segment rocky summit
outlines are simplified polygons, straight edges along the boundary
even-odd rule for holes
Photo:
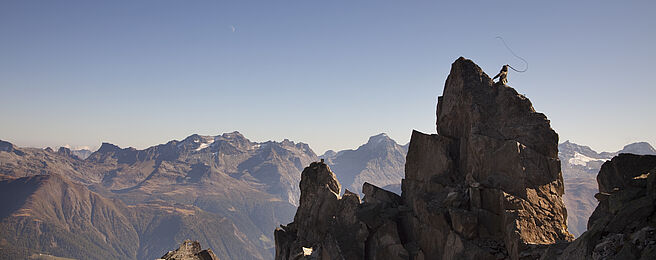
[[[527,252],[535,246],[573,240],[566,227],[566,210],[562,201],[563,182],[558,155],[558,137],[545,115],[536,112],[527,98],[506,85],[496,84],[472,61],[460,58],[453,65],[445,85],[443,96],[438,98],[437,113],[437,136],[413,132],[406,163],[406,175],[402,186],[404,203],[413,210],[404,222],[409,228],[409,239],[416,242],[420,249],[418,255],[430,258],[455,259],[486,259],[505,258],[516,259],[528,257]]]
[[[159,259],[157,260],[219,260],[219,258],[215,255],[211,249],[202,250],[199,242],[197,241],[185,240],[180,246],[179,248],[173,251],[170,251]]]
[[[573,237],[567,230],[566,219],[568,214],[562,201],[563,182],[558,155],[558,137],[544,114],[536,112],[527,98],[504,84],[495,84],[474,62],[460,57],[453,64],[437,106],[437,134],[412,133],[406,163],[401,197],[367,183],[363,185],[363,203],[359,203],[358,197],[347,190],[343,196],[339,196],[340,185],[328,167],[322,163],[313,163],[303,171],[301,183],[301,202],[293,222],[276,230],[276,259],[538,259],[552,244],[571,241]]]

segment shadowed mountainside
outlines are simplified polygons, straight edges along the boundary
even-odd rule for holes
[[[193,238],[212,248],[221,259],[269,259],[273,251],[272,228],[291,219],[300,194],[297,184],[303,165],[318,159],[308,145],[289,141],[256,143],[250,141],[237,132],[215,136],[192,135],[181,141],[174,141],[142,150],[123,148],[106,143],[83,161],[66,148],[60,149],[56,152],[51,149],[19,148],[7,142],[0,143],[0,174],[5,174],[5,179],[49,175],[71,184],[79,183],[98,197],[108,201],[120,201],[128,211],[119,210],[115,215],[140,216],[127,219],[139,236],[137,240],[125,239],[137,248],[127,247],[124,251],[118,252],[117,246],[110,243],[97,243],[99,252],[112,252],[104,255],[126,259],[150,259],[158,257],[184,239]],[[18,240],[38,234],[35,230],[21,228],[27,224],[12,217],[23,205],[17,202],[5,200],[2,213],[7,227],[26,232],[4,238],[7,245],[19,245]],[[70,246],[65,249],[37,244],[27,244],[20,250],[69,257],[86,247]],[[70,236],[74,235],[64,222],[44,219],[52,227],[46,230]],[[54,205],[57,199],[66,199],[42,191],[31,197],[49,201]],[[233,237],[243,245],[226,242]],[[5,245],[0,251],[6,252],[14,250]],[[111,237],[112,232],[109,228],[105,237]],[[176,214],[162,214],[162,210]],[[72,216],[66,215],[59,218],[67,219]],[[93,204],[87,201],[76,204]],[[81,218],[92,216],[81,214]],[[87,241],[98,241],[96,237]]]
[[[90,191],[82,185],[73,183],[55,174],[15,178],[6,176],[0,181],[1,195],[15,199],[13,203],[2,200],[2,208],[12,208],[11,212],[0,221],[0,255],[10,258],[25,258],[36,253],[46,252],[51,255],[64,256],[81,259],[153,259],[158,257],[169,248],[171,243],[176,244],[189,235],[199,236],[203,242],[218,246],[220,257],[227,259],[266,259],[256,245],[245,239],[234,223],[229,219],[202,210],[197,207],[166,203],[162,201],[133,205],[126,205],[118,199],[108,199]],[[23,194],[7,194],[18,190]]]

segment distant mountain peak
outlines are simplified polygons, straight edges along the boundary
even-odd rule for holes
[[[110,143],[104,142],[103,142],[98,150],[98,152],[108,152],[112,151],[121,150],[121,148],[116,145]]]
[[[337,151],[336,153],[334,150],[329,150],[325,151],[323,155],[320,156],[320,158],[333,157],[337,155]]]
[[[370,137],[367,143],[368,144],[376,144],[392,142],[393,143],[397,143],[392,139],[385,133],[381,133],[377,135],[375,135]]]
[[[641,155],[656,155],[656,149],[646,142],[635,142],[637,143],[632,143],[625,146],[617,153],[631,153]]]
[[[59,154],[63,156],[71,157],[72,158],[79,159],[69,148],[65,147],[60,147],[57,152]]]
[[[182,140],[182,142],[196,142],[198,141],[203,137],[198,134],[193,134],[189,136]]]
[[[222,137],[227,138],[234,139],[232,138],[246,139],[244,135],[237,131],[233,131],[233,132],[228,133],[224,133],[223,132]]]

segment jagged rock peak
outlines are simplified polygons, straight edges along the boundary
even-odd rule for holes
[[[232,131],[234,132],[226,133],[222,134],[222,137],[227,138],[247,139],[244,136],[244,135],[237,131]]]
[[[470,60],[461,57],[452,64],[451,71],[447,79],[442,96],[438,99],[437,114],[437,133],[449,137],[460,138],[475,134],[483,135],[502,140],[514,140],[543,154],[552,157],[557,157],[558,136],[551,128],[545,114],[535,112],[529,99],[518,93],[512,88],[503,84],[495,83],[484,73],[480,67]]]
[[[202,250],[199,242],[197,241],[185,240],[180,246],[179,248],[173,251],[170,251],[163,256],[159,260],[219,260],[219,258],[215,255],[211,249]]]
[[[117,151],[123,150],[118,146],[110,143],[104,142],[100,145],[102,146],[96,151],[102,153],[108,152]]]
[[[550,244],[573,240],[566,227],[566,211],[562,200],[563,182],[557,148],[558,137],[543,114],[535,112],[529,100],[508,86],[496,84],[472,61],[460,57],[454,63],[437,106],[437,136],[413,131],[407,154],[401,197],[367,183],[363,184],[364,204],[357,204],[357,196],[347,191],[341,200],[337,194],[339,185],[333,184],[334,175],[321,163],[314,163],[303,172],[301,184],[301,204],[293,223],[275,231],[277,259],[310,259],[314,256],[328,259],[537,259]],[[305,258],[301,247],[311,248],[330,253],[327,257],[313,251]],[[312,181],[316,176],[325,176],[326,181]]]
[[[396,209],[392,208],[398,206],[401,200],[399,196],[376,187],[367,183],[365,187],[368,202],[361,204],[358,195],[346,190],[343,196],[339,197],[340,185],[335,176],[327,165],[322,162],[314,162],[303,170],[301,184],[301,200],[293,222],[275,230],[276,260],[321,259],[400,259],[393,256],[408,255],[401,243],[397,229],[397,223],[392,220],[395,216]]]
[[[306,191],[307,194],[315,194],[316,189],[320,189],[325,186],[329,188],[329,191],[333,193],[338,196],[341,188],[341,186],[334,173],[330,169],[328,165],[322,162],[314,162],[302,172],[302,176],[300,184],[301,192]]]
[[[370,137],[367,143],[368,144],[375,144],[392,142],[395,143],[386,133],[380,133],[380,134],[373,136]]]
[[[509,86],[495,83],[472,61],[461,57],[453,63],[442,96],[438,98],[437,111],[437,136],[413,132],[410,142],[402,188],[403,203],[414,212],[406,219],[410,241],[415,241],[418,246],[419,255],[444,259],[486,259],[503,258],[518,259],[533,245],[545,245],[561,241],[569,241],[573,238],[566,228],[566,211],[562,201],[563,183],[557,152],[558,137],[544,114],[535,112],[530,101]]]
[[[77,156],[75,156],[69,148],[64,147],[60,147],[57,152],[59,154],[65,156],[77,158]]]
[[[320,240],[325,234],[325,228],[330,224],[328,223],[330,216],[326,216],[328,211],[335,207],[337,202],[340,198],[339,194],[341,189],[341,185],[335,175],[325,163],[321,162],[314,162],[303,170],[299,186],[301,191],[298,209],[293,220],[297,229],[308,231],[300,235],[303,240],[312,241]]]

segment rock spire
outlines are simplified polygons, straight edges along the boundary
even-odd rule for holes
[[[551,244],[570,241],[574,238],[567,230],[566,222],[567,214],[562,200],[563,182],[558,155],[558,137],[544,114],[536,112],[527,98],[504,84],[495,84],[474,62],[460,57],[453,64],[437,106],[437,134],[425,134],[413,131],[408,150],[401,197],[366,183],[362,189],[365,196],[361,205],[357,196],[347,191],[341,199],[338,194],[340,185],[325,164],[314,163],[303,172],[301,184],[301,202],[293,223],[276,230],[276,259],[360,259],[537,259]]]

